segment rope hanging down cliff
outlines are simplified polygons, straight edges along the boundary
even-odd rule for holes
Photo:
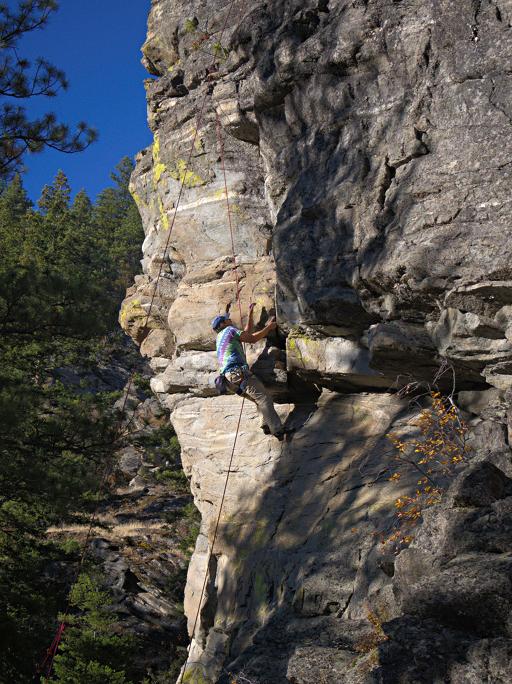
[[[205,576],[202,586],[192,630],[190,637],[192,641],[195,637],[196,629],[208,580],[210,562],[213,555],[229,480],[235,452],[245,401],[245,397],[242,397],[242,401],[231,452],[224,486],[218,511],[213,536],[205,567]],[[242,325],[242,314],[239,282],[239,278],[237,270],[236,255],[234,243],[234,236],[229,199],[225,166],[225,162],[224,145],[222,136],[220,120],[217,112],[216,114],[216,124],[217,140],[220,149],[221,165],[223,175],[228,221],[230,232],[232,255],[235,277],[236,297],[238,305],[241,325]],[[186,671],[187,665],[191,664],[188,658],[182,668],[177,684],[181,684]]]
[[[70,601],[69,598],[53,640],[44,657],[36,669],[36,677],[51,677],[54,659],[57,654],[66,626],[66,619],[70,609]],[[168,251],[171,237],[186,181],[186,174],[183,174],[167,238],[165,243],[163,257],[160,264],[143,328],[147,329],[159,283]],[[240,316],[242,320],[238,273],[234,248],[234,241],[224,162],[222,159],[222,168],[223,172],[228,214],[228,221],[230,229],[237,297],[239,306]],[[74,579],[72,584],[76,583],[88,553],[88,548],[90,539],[99,508],[99,502],[91,515],[85,540],[82,546],[81,553]],[[202,123],[207,99],[210,94],[210,89],[206,89],[202,100],[189,153],[186,162],[186,169],[190,166],[200,128]],[[134,378],[135,372],[134,370],[129,377],[121,410],[119,424],[112,445],[119,439],[127,402]],[[215,532],[216,534],[228,481],[244,404],[243,400],[241,409],[227,477]],[[231,0],[225,18],[219,38],[219,42],[222,41],[235,0]],[[102,493],[107,481],[110,470],[110,464],[107,464],[100,480],[99,493]],[[209,68],[210,73],[215,70],[215,61]],[[222,144],[220,153],[223,159],[224,150]],[[193,635],[197,623],[197,616],[196,618]],[[217,114],[217,123],[220,123]]]

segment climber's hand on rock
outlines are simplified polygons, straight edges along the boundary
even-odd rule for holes
[[[265,327],[258,331],[254,333],[247,329],[243,331],[240,337],[241,342],[247,342],[252,344],[267,336],[271,331],[276,329],[277,325],[275,318],[276,317],[272,317],[265,326]]]

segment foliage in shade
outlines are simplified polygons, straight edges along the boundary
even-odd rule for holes
[[[132,659],[132,651],[135,645],[134,637],[116,634],[115,629],[116,620],[112,613],[111,601],[108,593],[101,590],[100,580],[92,574],[84,574],[80,575],[71,592],[69,604],[80,612],[75,616],[64,616],[67,622],[65,636],[59,652],[55,659],[53,681],[63,684],[74,684],[78,681],[90,684],[131,684],[126,672],[127,665]]]
[[[142,235],[141,223],[126,188],[132,163],[124,158],[114,175],[115,185],[101,194],[94,206],[83,192],[71,203],[69,184],[61,171],[52,185],[45,188],[35,209],[29,200],[17,175],[0,196],[0,640],[1,644],[0,665],[5,681],[21,683],[32,681],[35,664],[47,647],[55,630],[57,612],[64,609],[70,577],[63,560],[76,561],[76,547],[64,548],[46,539],[47,526],[68,522],[83,523],[98,497],[98,482],[112,454],[118,420],[111,409],[115,395],[95,392],[87,387],[63,382],[68,368],[94,369],[100,361],[107,361],[115,345],[112,338],[120,302],[137,263]],[[100,681],[124,682],[90,670],[82,681]]]

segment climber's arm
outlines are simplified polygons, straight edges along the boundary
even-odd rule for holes
[[[254,303],[250,303],[249,308],[248,321],[244,329],[244,332],[251,333],[253,332],[254,324],[253,316],[253,312],[255,305]]]
[[[254,343],[266,337],[272,330],[276,329],[277,325],[275,318],[272,318],[263,329],[255,333],[251,333],[245,330],[241,333],[240,337],[240,341],[250,343]]]

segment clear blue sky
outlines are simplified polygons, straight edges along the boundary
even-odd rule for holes
[[[140,48],[145,39],[150,0],[61,0],[60,9],[53,14],[47,27],[26,36],[20,43],[19,55],[32,60],[38,56],[42,56],[64,71],[69,81],[69,89],[53,98],[40,98],[30,101],[28,111],[35,114],[53,110],[63,122],[71,124],[84,120],[99,131],[99,140],[84,152],[70,155],[48,150],[38,155],[28,155],[25,160],[27,171],[24,177],[24,184],[32,200],[37,199],[43,186],[52,181],[58,169],[62,169],[69,178],[73,194],[84,188],[93,200],[98,192],[111,184],[109,174],[124,155],[132,156],[151,142],[151,136],[146,123],[146,110],[143,80],[149,76],[140,63]],[[11,7],[16,4],[13,0],[7,4]]]

